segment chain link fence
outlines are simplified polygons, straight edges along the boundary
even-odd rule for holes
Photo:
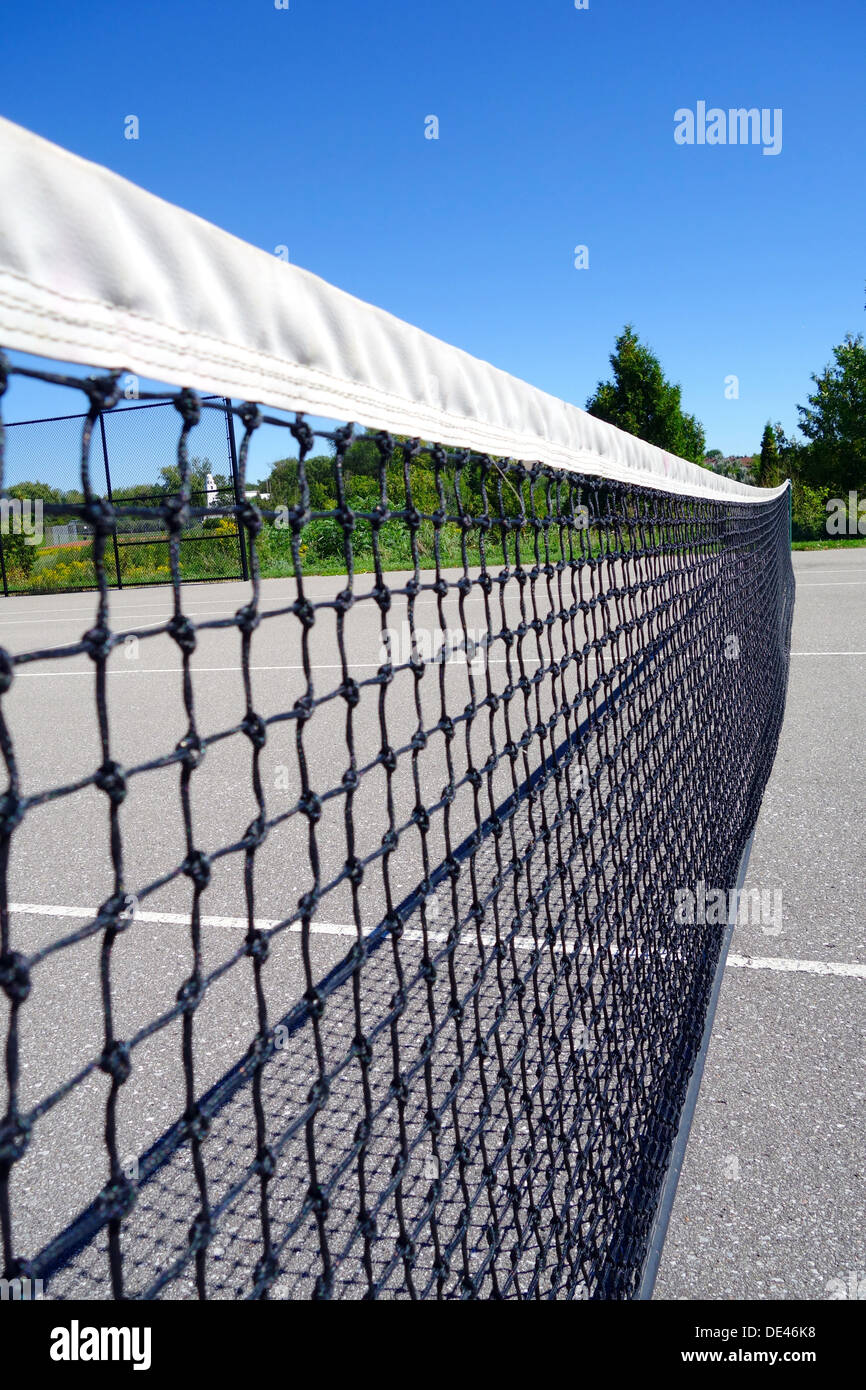
[[[79,461],[81,434],[86,415],[81,414],[6,424],[6,473],[9,496],[0,501],[0,579],[4,595],[71,591],[94,588],[98,582],[92,554],[92,528],[78,517],[53,513],[43,521],[43,503],[83,502]],[[169,537],[160,508],[181,489],[176,455],[177,413],[171,401],[121,406],[100,415],[92,437],[89,466],[93,488],[115,507],[154,508],[154,516],[118,516],[105,557],[106,579],[111,588],[170,582]],[[248,578],[244,539],[234,510],[241,502],[231,403],[224,401],[225,410],[205,410],[196,433],[196,451],[191,461],[191,508],[214,513],[192,516],[180,539],[180,575],[187,581]],[[213,403],[223,398],[204,397]]]

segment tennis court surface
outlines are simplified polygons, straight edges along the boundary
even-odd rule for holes
[[[80,369],[11,358],[2,413],[13,420],[16,391],[37,378],[88,415],[81,438],[81,501],[44,504],[91,527],[98,591],[6,600],[2,613],[0,743],[8,775],[0,823],[0,905],[6,1097],[0,1140],[0,1221],[6,1277],[43,1278],[48,1298],[632,1298],[648,1290],[670,1157],[685,1134],[728,934],[725,922],[677,920],[675,905],[699,884],[735,888],[776,751],[786,693],[793,598],[787,488],[760,492],[676,459],[441,343],[4,122],[4,179],[34,166],[0,252],[0,342]],[[119,520],[144,511],[95,494],[87,465],[93,428],[117,405],[130,372],[176,401],[178,490],[156,509],[169,537],[170,585],[108,592],[104,558]],[[180,582],[183,532],[208,512],[191,504],[191,470],[207,392],[234,402],[241,483],[233,505],[210,509],[237,521],[249,550],[250,583],[204,586]],[[286,504],[261,510],[244,496],[249,456],[285,461]],[[91,256],[57,261],[31,233],[46,220],[41,188]],[[259,552],[284,555],[285,577],[261,579]],[[136,255],[111,233],[135,226]]]

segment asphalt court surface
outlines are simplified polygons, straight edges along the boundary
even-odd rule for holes
[[[745,888],[781,896],[781,912],[737,922],[693,1124],[656,1285],[656,1299],[834,1299],[866,1296],[866,1075],[864,1069],[866,941],[861,879],[866,855],[866,792],[857,760],[866,740],[866,549],[793,553],[797,589],[786,714],[778,753],[759,817]]]

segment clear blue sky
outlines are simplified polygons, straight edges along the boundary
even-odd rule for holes
[[[2,22],[2,114],[269,250],[285,242],[294,263],[579,406],[607,370],[613,339],[628,320],[651,345],[706,429],[708,445],[732,454],[754,452],[768,417],[792,429],[811,382],[846,332],[866,329],[866,98],[866,7],[861,0],[740,0],[710,6],[694,0],[591,0],[585,12],[568,0],[295,0],[283,12],[269,0],[140,0],[134,5],[45,0],[8,10]],[[782,153],[768,157],[759,146],[680,146],[673,141],[675,110],[707,106],[783,109]],[[123,139],[123,120],[133,112],[142,122],[139,142]],[[589,270],[572,265],[576,244],[589,246]],[[439,141],[424,139],[425,116],[439,117]],[[727,375],[739,377],[740,399],[725,399]]]

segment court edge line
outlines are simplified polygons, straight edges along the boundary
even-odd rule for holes
[[[93,667],[80,670],[16,671],[15,680],[35,678],[73,677],[93,676]],[[106,676],[125,675],[182,674],[182,667],[152,668],[142,668],[130,665],[128,669],[123,667],[106,668]],[[790,657],[866,657],[865,651],[790,652]],[[242,669],[240,665],[214,667],[192,667],[192,675],[238,673]],[[252,665],[248,668],[252,671],[301,671],[305,669],[300,665]],[[310,670],[343,670],[340,663],[311,663]],[[485,664],[482,658],[473,658],[479,662],[479,669],[484,665],[507,665],[507,658],[490,658]],[[431,667],[440,665],[465,667],[468,663],[460,661],[435,662],[431,660],[423,664]],[[353,669],[363,669],[378,670],[382,663],[352,662]],[[591,656],[582,658],[586,662],[596,662],[597,658]],[[538,662],[538,657],[525,657],[527,662]]]
[[[774,971],[780,973],[798,973],[866,979],[866,964],[741,955],[728,955],[727,967]],[[12,903],[8,906],[11,913],[83,919],[96,919],[98,908]],[[189,927],[189,913],[135,911],[134,920],[150,924]],[[311,922],[311,934],[356,938],[357,932],[353,924],[325,922]],[[202,915],[200,919],[202,926],[243,931],[247,930],[247,918],[238,916]],[[533,950],[537,944],[531,936],[519,936],[513,939],[518,949]],[[277,926],[282,919],[256,919],[254,925],[258,930],[267,931]],[[428,939],[438,944],[447,942],[448,932],[429,930]],[[421,930],[404,929],[404,936],[411,940],[423,940]],[[496,945],[495,934],[485,934],[484,945]],[[296,921],[286,929],[300,935],[301,923]]]

